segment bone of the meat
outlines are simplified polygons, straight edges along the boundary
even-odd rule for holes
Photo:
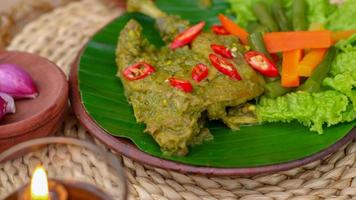
[[[186,20],[184,20],[177,16],[168,15],[157,8],[157,6],[150,0],[128,0],[127,3],[128,11],[133,12],[139,12],[149,16],[155,19],[156,19],[156,25],[161,34],[162,38],[165,42],[171,42],[175,37],[176,36],[183,31],[189,26],[189,22]]]

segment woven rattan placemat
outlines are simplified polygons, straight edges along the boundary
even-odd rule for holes
[[[303,167],[275,174],[250,177],[208,177],[178,173],[141,165],[127,158],[122,158],[129,184],[130,199],[186,199],[190,200],[207,199],[255,199],[259,200],[286,199],[356,199],[356,142],[354,141],[324,160],[315,162]],[[70,71],[69,67],[79,50],[95,32],[123,11],[116,8],[110,7],[98,0],[83,0],[66,5],[42,16],[25,27],[22,32],[15,37],[7,49],[36,53],[45,57],[54,62],[66,72]],[[30,163],[31,157],[28,156],[14,161],[0,164],[0,198],[4,197],[15,188],[28,179],[29,173],[33,167]],[[115,175],[101,171],[100,165],[94,162],[90,168],[86,167],[90,161],[90,157],[84,155],[79,159],[75,159],[76,166],[65,170],[84,170],[88,178],[96,180],[102,188],[110,192],[115,190],[114,185],[109,183]],[[69,114],[58,134],[87,140],[102,146],[89,135],[72,114]],[[53,153],[34,158],[45,163],[53,162]],[[67,152],[74,158],[78,150],[72,149]]]

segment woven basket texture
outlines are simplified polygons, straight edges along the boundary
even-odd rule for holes
[[[3,0],[0,4],[5,1],[5,5],[8,4],[13,6],[5,6],[6,9],[2,9],[5,7],[0,6],[0,49],[9,44],[14,35],[22,29],[26,25],[31,21],[35,19],[39,16],[54,9],[58,6],[66,4],[74,0],[33,0],[35,1],[29,0],[24,0],[18,1],[15,5],[11,0]]]
[[[287,171],[268,175],[262,175],[250,177],[208,177],[174,172],[142,165],[124,157],[117,156],[122,160],[129,184],[129,199],[155,200],[178,199],[196,200],[233,199],[251,200],[298,199],[312,200],[323,199],[356,199],[356,141],[351,142],[326,159],[317,161],[302,167]],[[79,51],[93,34],[110,21],[121,14],[123,10],[110,6],[98,0],[82,0],[68,4],[42,16],[28,24],[12,41],[6,49],[36,53],[56,63],[64,71],[68,73],[71,63]],[[64,147],[60,148],[49,147],[41,152],[27,155],[19,159],[0,164],[0,200],[29,179],[29,174],[36,163],[41,162],[47,166],[51,166],[51,173],[75,174],[78,170],[86,176],[81,178],[92,181],[105,190],[115,195],[115,174],[102,168],[101,164],[93,161],[93,156],[89,154],[83,154],[81,149]],[[104,146],[90,136],[70,111],[61,129],[57,134],[87,140],[105,148]],[[65,165],[64,159],[71,160],[72,165]]]

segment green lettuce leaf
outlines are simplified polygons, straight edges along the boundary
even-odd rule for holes
[[[345,117],[349,117],[354,113],[350,113],[352,109],[348,110],[349,100],[345,95],[337,91],[331,90],[318,93],[297,92],[288,94],[275,99],[264,97],[261,98],[256,108],[257,115],[262,122],[289,122],[296,120],[306,126],[310,127],[310,131],[317,131],[320,135],[323,131],[323,125],[331,126],[349,120]]]
[[[356,110],[354,105],[349,104],[346,111],[343,114],[343,121],[341,122],[350,122],[355,120],[356,118]]]
[[[356,11],[355,7],[356,5],[356,0],[346,0],[343,4],[338,7],[338,8],[330,17],[327,24],[327,28],[331,30],[345,30],[356,29],[356,25],[355,21]]]
[[[331,87],[331,88],[340,92],[348,96],[352,102],[355,106],[355,110],[356,108],[356,91],[352,89],[355,87],[356,87],[356,71],[355,71],[351,73],[347,73],[339,74],[332,78],[330,77],[326,78],[323,83],[325,87],[326,86]]]
[[[258,2],[255,0],[228,0],[228,1],[231,5],[231,10],[232,14],[236,15],[236,23],[243,27],[247,27],[248,23],[257,21],[257,19],[253,13],[251,9],[253,2]]]
[[[236,17],[236,23],[240,25],[241,26],[246,28],[249,23],[255,22],[258,20],[257,19],[253,13],[252,9],[252,5],[257,2],[259,2],[262,0],[227,0],[227,2],[229,2],[231,6],[231,10],[230,10]],[[263,2],[269,5],[274,1],[272,0],[264,0]],[[286,5],[290,4],[291,0],[284,0],[284,1]]]
[[[354,35],[345,40],[342,40],[335,45],[338,49],[345,53],[349,52],[351,53],[352,51],[356,51],[356,34],[354,34]]]
[[[354,105],[354,109],[356,109],[356,90],[353,89],[356,87],[356,59],[355,61],[356,55],[356,34],[348,39],[339,42],[336,46],[339,50],[339,52],[336,58],[331,67],[330,76],[326,78],[323,82],[323,86],[329,87],[342,93],[348,96]]]
[[[331,67],[330,76],[323,81],[323,85],[330,88],[338,91],[346,95],[351,100],[352,104],[349,105],[348,111],[344,115],[344,121],[353,121],[356,117],[356,89],[355,91],[356,83],[356,35],[353,36],[346,40],[341,41],[335,45],[339,50],[339,52],[336,58]]]
[[[307,0],[309,7],[308,14],[308,18],[309,22],[314,23],[316,22],[323,23],[323,24],[327,22],[329,16],[336,11],[337,7],[336,6],[329,3],[329,0]]]

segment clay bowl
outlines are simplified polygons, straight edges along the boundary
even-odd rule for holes
[[[37,86],[39,91],[39,96],[34,99],[16,100],[16,113],[12,115],[7,115],[0,123],[0,153],[12,146],[24,141],[54,134],[60,126],[64,118],[68,103],[68,85],[65,74],[53,63],[37,55],[19,52],[0,52],[0,64],[7,63],[16,64],[20,66],[31,75]]]

